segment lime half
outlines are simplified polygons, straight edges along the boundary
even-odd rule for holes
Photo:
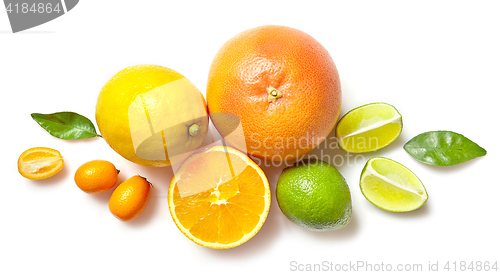
[[[403,125],[401,115],[394,106],[384,103],[372,103],[355,108],[344,115],[339,122],[336,129],[336,137],[340,147],[346,151],[356,153],[363,153],[376,151],[387,146],[396,140],[401,133]]]
[[[422,206],[428,200],[428,195],[424,186],[417,176],[407,168],[399,163],[390,159],[379,157],[375,157],[368,160],[361,174],[360,185],[361,191],[366,199],[378,207],[391,212],[406,212],[415,210]]]

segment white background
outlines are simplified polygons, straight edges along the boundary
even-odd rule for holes
[[[2,145],[0,207],[2,214],[0,230],[0,274],[195,274],[215,274],[232,272],[236,274],[280,274],[291,272],[299,264],[346,264],[364,261],[374,264],[419,264],[427,271],[429,262],[438,263],[441,272],[447,261],[500,261],[498,216],[500,184],[498,178],[498,95],[500,91],[500,6],[497,1],[200,1],[98,1],[85,0],[63,17],[23,32],[12,35],[6,13],[0,10],[0,73]],[[244,30],[266,24],[286,25],[309,33],[327,48],[336,63],[341,79],[343,94],[341,116],[353,108],[370,102],[385,102],[395,105],[403,116],[404,130],[398,140],[387,148],[361,157],[385,156],[401,162],[417,174],[427,189],[430,199],[421,209],[408,213],[390,213],[373,206],[362,195],[359,188],[359,177],[365,161],[342,155],[345,163],[336,163],[351,188],[354,215],[350,224],[342,230],[327,232],[309,232],[288,221],[279,209],[274,197],[277,178],[283,167],[263,168],[269,178],[273,199],[268,219],[259,233],[244,245],[228,250],[213,250],[193,244],[176,227],[169,214],[166,193],[172,174],[169,169],[140,167],[120,157],[100,138],[81,141],[65,141],[52,137],[31,119],[30,113],[77,112],[88,117],[95,123],[94,108],[99,91],[108,78],[125,67],[138,64],[159,64],[185,74],[204,94],[209,66],[219,47],[232,36]],[[150,201],[144,213],[131,223],[120,222],[109,213],[107,202],[112,191],[97,195],[89,195],[78,189],[72,178],[80,164],[94,159],[107,159],[121,169],[120,182],[137,173],[147,177],[154,185]],[[487,156],[454,167],[431,167],[412,159],[401,147],[414,136],[429,130],[450,130],[464,134],[488,151]],[[65,168],[53,178],[38,182],[25,179],[17,173],[17,158],[24,150],[37,146],[47,146],[59,150],[64,156]]]

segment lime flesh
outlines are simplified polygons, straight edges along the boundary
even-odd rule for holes
[[[336,136],[340,147],[346,151],[356,153],[363,153],[376,151],[387,146],[396,140],[399,136],[402,130],[402,117],[394,106],[384,103],[372,103],[355,108],[342,117],[337,126],[336,131]]]
[[[391,212],[407,212],[417,209],[427,202],[428,195],[424,186],[417,176],[407,168],[399,163],[390,159],[379,157],[374,157],[367,162],[361,174],[360,185],[361,190],[366,199],[378,207]]]

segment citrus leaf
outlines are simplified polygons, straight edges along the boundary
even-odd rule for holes
[[[48,114],[32,113],[31,116],[38,124],[53,136],[59,138],[67,140],[78,139],[84,139],[98,136],[101,137],[97,132],[92,122],[87,118],[79,114],[72,112],[56,112],[58,113]]]
[[[404,145],[404,149],[414,158],[424,163],[439,166],[449,166],[459,164],[475,158],[486,155],[487,151],[469,139],[462,135],[451,131],[429,131],[416,136],[409,141]]]

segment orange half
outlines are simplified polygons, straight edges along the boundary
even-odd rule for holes
[[[53,176],[63,168],[64,162],[60,152],[54,149],[43,147],[36,147],[27,150],[21,154],[18,160],[18,168],[19,172],[23,177],[34,180],[39,180],[47,178]]]
[[[217,146],[194,154],[187,158],[182,164],[172,180],[169,188],[168,201],[170,212],[175,223],[182,233],[194,242],[202,246],[217,249],[231,248],[242,244],[250,239],[259,231],[266,219],[270,208],[270,192],[268,180],[261,168],[246,155],[234,149],[223,146]]]

